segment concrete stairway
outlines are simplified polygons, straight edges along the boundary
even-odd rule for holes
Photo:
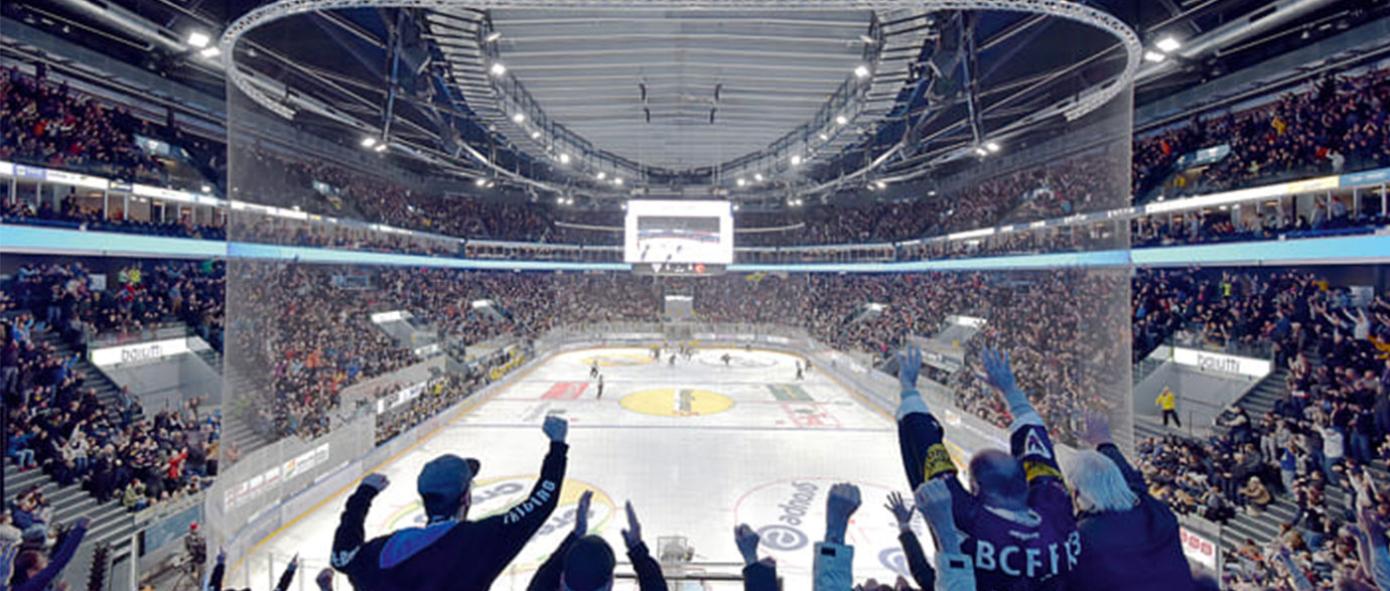
[[[110,543],[114,549],[110,556],[111,561],[131,558],[129,539],[136,531],[133,515],[125,510],[116,499],[101,504],[77,484],[62,487],[40,469],[21,471],[8,459],[4,467],[5,481],[5,502],[8,503],[19,494],[37,486],[48,500],[53,510],[53,522],[60,524],[69,524],[80,517],[89,517],[92,522],[88,533],[77,555],[65,570],[63,577],[73,589],[85,589],[95,548],[102,542]],[[83,358],[72,369],[83,377],[85,386],[95,390],[99,398],[113,416],[117,415],[117,393],[120,389]],[[59,355],[71,356],[74,352],[61,338],[50,332],[36,333],[34,338],[53,346]]]

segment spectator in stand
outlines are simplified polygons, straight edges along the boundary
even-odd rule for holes
[[[55,550],[51,555],[35,549],[22,549],[15,539],[0,539],[0,580],[6,588],[16,591],[45,591],[57,580],[76,553],[89,528],[90,518],[83,517],[76,520],[72,527],[61,534]]]
[[[1143,477],[1130,466],[1112,440],[1108,423],[1104,415],[1092,414],[1087,417],[1085,440],[1096,450],[1079,450],[1067,466],[1067,479],[1072,485],[1082,551],[1067,587],[1074,591],[1124,589],[1128,591],[1159,590],[1184,591],[1194,589],[1190,568],[1183,553],[1178,521],[1172,509],[1150,495]]]
[[[564,419],[548,415],[542,427],[551,445],[541,469],[541,475],[526,501],[509,511],[478,521],[465,521],[471,502],[471,484],[481,463],[447,454],[430,461],[421,472],[417,483],[429,525],[405,529],[367,541],[363,524],[373,498],[389,484],[381,474],[367,475],[348,501],[333,540],[332,566],[347,575],[357,591],[384,589],[436,590],[461,588],[487,589],[548,518],[558,503],[565,471],[567,447],[565,442],[568,426]]]
[[[956,524],[964,534],[961,545],[965,555],[975,557],[973,566],[976,583],[986,588],[1039,589],[1063,589],[1083,550],[1072,511],[1072,503],[1043,423],[1018,385],[1007,356],[987,347],[982,354],[989,384],[1005,397],[1014,420],[1011,427],[1012,455],[995,449],[978,452],[970,461],[970,493],[959,484],[955,466],[942,443],[944,432],[915,388],[922,363],[921,352],[912,346],[899,356],[899,378],[903,397],[897,413],[904,466],[911,486],[918,487],[931,480],[944,480],[950,492]],[[1057,556],[1058,560],[1034,562],[1026,556]]]
[[[593,491],[585,491],[580,497],[575,516],[575,527],[537,571],[528,586],[528,591],[605,591],[613,587],[614,554],[609,544],[597,535],[587,535],[589,509]],[[628,556],[636,573],[639,591],[667,591],[668,587],[660,566],[650,555],[641,535],[640,525],[630,502],[626,506],[628,527],[621,532],[628,551]]]

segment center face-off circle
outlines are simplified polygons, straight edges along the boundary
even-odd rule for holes
[[[711,391],[694,388],[658,388],[634,392],[621,399],[620,403],[622,407],[630,411],[651,416],[670,417],[703,416],[725,412],[733,406],[733,400],[727,396]]]
[[[586,367],[594,365],[601,367],[632,367],[650,364],[654,361],[650,355],[634,353],[603,353],[584,358],[581,363]]]

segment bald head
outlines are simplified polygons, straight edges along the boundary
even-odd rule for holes
[[[1028,484],[1022,465],[1011,455],[999,449],[987,449],[976,453],[971,459],[969,468],[975,494],[991,504],[1006,508],[1022,508],[1027,506]]]

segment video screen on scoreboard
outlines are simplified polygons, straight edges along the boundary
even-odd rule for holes
[[[733,260],[733,217],[730,203],[725,201],[634,200],[628,202],[625,229],[625,263],[671,264],[680,263],[731,264]]]

